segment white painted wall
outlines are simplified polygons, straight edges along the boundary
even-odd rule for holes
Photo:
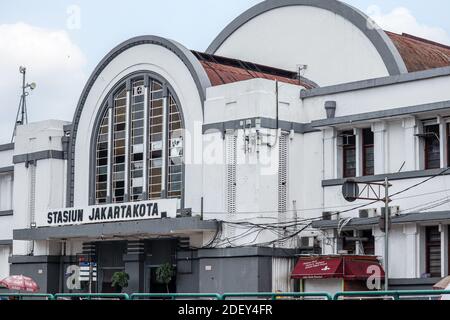
[[[332,295],[336,294],[338,292],[342,292],[343,290],[342,285],[343,287],[343,279],[304,279],[303,282],[303,292],[326,292]]]
[[[31,209],[34,204],[35,217],[35,221],[46,215],[49,208],[58,208],[63,206],[65,188],[64,183],[64,178],[66,174],[64,170],[64,164],[65,160],[53,159],[46,159],[37,161],[35,166],[31,165],[27,167],[24,163],[18,163],[14,165],[14,173],[15,177],[14,190],[14,208],[13,229],[23,229],[30,228],[31,220]],[[63,127],[68,122],[53,120],[48,120],[18,127],[15,143],[14,155],[20,155],[49,150],[54,150],[61,151],[62,147],[61,138],[64,134]],[[30,241],[15,241],[13,247],[14,255],[21,255],[30,253],[35,248]],[[35,195],[33,202],[31,195],[31,180],[32,170],[36,170]]]
[[[360,30],[347,20],[331,11],[307,6],[289,6],[275,9],[259,15],[240,27],[226,40],[216,52],[217,55],[235,58],[294,71],[298,71],[298,65],[305,64],[309,67],[304,75],[322,86],[389,75],[380,56],[374,46]]]
[[[6,277],[10,275],[9,266],[9,261],[8,261],[11,251],[11,246],[0,245],[0,279],[4,279]]]

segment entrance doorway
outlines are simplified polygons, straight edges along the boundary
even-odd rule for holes
[[[123,260],[123,256],[126,252],[127,245],[125,241],[109,241],[107,242],[97,242],[96,245],[97,257],[98,277],[98,281],[97,286],[98,292],[105,293],[117,293],[116,289],[112,287],[112,277],[115,272],[125,271],[125,265]]]
[[[148,292],[153,293],[167,293],[168,290],[170,294],[171,293],[175,293],[176,291],[176,277],[175,273],[167,287],[166,284],[158,282],[157,279],[157,275],[156,270],[157,270],[159,266],[150,266],[147,273],[148,275],[147,283],[148,287]]]

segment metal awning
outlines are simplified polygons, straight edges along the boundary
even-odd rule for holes
[[[202,232],[213,232],[217,230],[218,226],[218,222],[214,220],[202,220],[198,217],[186,217],[182,218],[170,218],[160,219],[140,220],[121,222],[116,222],[89,224],[76,225],[53,227],[43,227],[27,229],[19,229],[13,231],[13,240],[45,240],[58,239],[81,238],[107,238],[145,235],[152,236],[172,236]]]

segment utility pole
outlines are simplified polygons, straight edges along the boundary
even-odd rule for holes
[[[26,98],[29,94],[29,92],[27,92],[27,89],[34,90],[36,87],[36,83],[32,82],[31,84],[26,83],[26,68],[21,66],[18,71],[22,74],[22,92],[16,116],[16,119],[13,134],[11,139],[11,143],[14,142],[15,137],[17,128],[18,125],[28,124],[28,118],[26,102]]]
[[[385,291],[389,290],[389,226],[390,218],[389,201],[390,203],[389,194],[389,186],[390,188],[389,182],[387,176],[385,179],[385,196],[384,200],[385,204],[385,260],[384,266],[385,276]]]
[[[379,226],[382,232],[384,228],[385,237],[384,254],[385,288],[386,292],[389,287],[389,236],[390,214],[389,205],[391,201],[389,197],[389,188],[392,186],[389,182],[388,178],[386,176],[384,183],[359,183],[352,179],[348,179],[342,186],[342,193],[345,200],[349,202],[353,202],[357,200],[370,200],[376,202],[384,202],[384,222],[381,216]],[[359,185],[363,186],[361,191]],[[383,188],[384,190],[384,198],[383,195]]]

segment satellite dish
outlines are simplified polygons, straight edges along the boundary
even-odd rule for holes
[[[37,86],[35,82],[32,82],[29,86],[31,90],[34,90],[36,87]]]
[[[358,183],[353,180],[348,180],[343,184],[342,189],[342,194],[345,200],[349,202],[353,202],[356,201],[359,195],[359,190]]]

